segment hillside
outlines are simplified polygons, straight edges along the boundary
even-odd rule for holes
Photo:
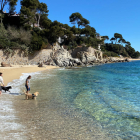
[[[79,46],[88,47],[92,47],[95,49],[100,49],[104,52],[104,57],[117,56],[121,55],[125,57],[129,57],[136,58],[140,57],[140,53],[132,47],[130,42],[125,40],[122,35],[118,33],[114,33],[114,37],[110,38],[111,43],[105,44],[105,40],[109,40],[109,37],[106,35],[102,36],[98,33],[97,33],[95,28],[90,26],[90,22],[79,13],[73,13],[68,17],[70,21],[75,26],[70,27],[69,25],[61,23],[57,21],[52,21],[48,19],[48,15],[49,11],[46,3],[39,2],[39,0],[34,0],[34,2],[27,0],[21,0],[21,5],[20,14],[15,14],[15,9],[17,0],[15,0],[14,3],[9,3],[10,8],[9,13],[4,13],[2,8],[0,11],[1,24],[0,25],[0,48],[3,49],[6,55],[14,55],[14,49],[20,49],[25,52],[25,55],[27,55],[34,52],[34,51],[43,49],[53,45],[53,43],[59,42],[60,46],[65,46],[66,50],[71,50]]]

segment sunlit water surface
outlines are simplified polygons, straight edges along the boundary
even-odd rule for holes
[[[16,96],[14,104],[16,111],[17,117],[18,115],[20,119],[18,123],[24,126],[26,131],[28,131],[28,134],[25,131],[25,136],[28,138],[49,139],[101,139],[105,140],[113,139],[140,140],[140,61],[135,61],[128,63],[119,63],[102,65],[91,67],[80,68],[66,69],[59,69],[40,72],[32,75],[31,84],[31,92],[39,91],[39,95],[36,101],[32,100],[28,101],[24,100],[24,95]],[[21,93],[25,90],[24,85],[26,74],[19,81],[14,81],[13,86],[15,89],[12,90],[12,92]],[[18,83],[21,88],[16,88],[17,85]]]

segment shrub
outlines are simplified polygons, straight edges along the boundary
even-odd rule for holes
[[[109,52],[105,52],[104,51],[103,56],[114,57],[118,57],[118,54],[114,53],[115,52],[107,51]]]

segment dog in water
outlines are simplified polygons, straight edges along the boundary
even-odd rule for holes
[[[1,86],[2,90],[3,90],[6,92],[8,91],[11,92],[8,90],[13,88],[10,86],[5,87]]]
[[[25,99],[28,100],[28,99],[32,99],[36,100],[37,95],[38,97],[39,92],[36,92],[32,94],[30,93],[27,94],[24,90],[25,95]]]

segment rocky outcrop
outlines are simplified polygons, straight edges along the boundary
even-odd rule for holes
[[[38,67],[43,67],[43,63],[41,61],[38,65]]]
[[[103,58],[102,63],[114,63],[125,62],[129,62],[131,61],[127,58],[121,58],[113,57],[109,57],[104,59]]]
[[[1,67],[12,67],[10,64],[3,62],[1,63]]]
[[[25,56],[23,52],[19,49],[15,49],[15,54],[12,56],[7,57],[7,55],[5,55],[3,50],[0,50],[0,62],[4,62],[2,63],[2,67],[9,67],[12,65],[37,65],[41,66],[42,65],[38,65],[42,62],[43,64],[56,66],[57,65],[61,67],[69,67],[82,65],[81,66],[89,65],[93,65],[97,63],[106,63],[125,62],[129,62],[129,59],[126,59],[122,57],[120,59],[119,57],[115,58],[107,57],[104,59],[102,57],[102,51],[94,49],[95,48],[89,47],[80,47],[80,46],[72,50],[68,51],[62,47],[57,43],[55,43],[52,47],[51,45],[51,49],[44,49],[40,51],[35,51],[27,56]]]
[[[70,67],[80,65],[82,64],[80,60],[77,58],[72,58],[71,54],[65,49],[61,48],[60,48],[56,50],[54,50],[51,54],[50,59],[45,62],[45,64],[50,65],[58,65],[60,67],[65,67],[72,66]]]
[[[72,55],[76,55],[74,56],[80,59],[82,63],[86,64],[90,64],[95,63],[98,61],[101,61],[102,59],[102,52],[91,47],[85,47],[87,48],[83,47],[85,48],[82,47],[78,47],[80,48],[76,48],[72,53]]]
[[[73,50],[71,51],[73,52],[70,52],[73,58],[79,58],[84,61],[85,59],[90,62],[91,61],[95,59],[96,58],[98,60],[102,60],[102,51],[94,49],[95,48],[89,47],[78,47]]]
[[[123,62],[127,62],[130,60],[128,59],[121,58],[115,57],[117,58],[112,57],[108,57],[104,59],[102,57],[102,52],[91,47],[79,47],[75,49],[70,52],[71,51],[68,51],[62,47],[61,48],[58,44],[54,47],[49,59],[44,63],[47,65],[51,65],[56,66],[56,65],[60,67],[70,67],[77,66],[82,65],[80,66],[89,65],[93,65],[99,63],[108,63]]]

